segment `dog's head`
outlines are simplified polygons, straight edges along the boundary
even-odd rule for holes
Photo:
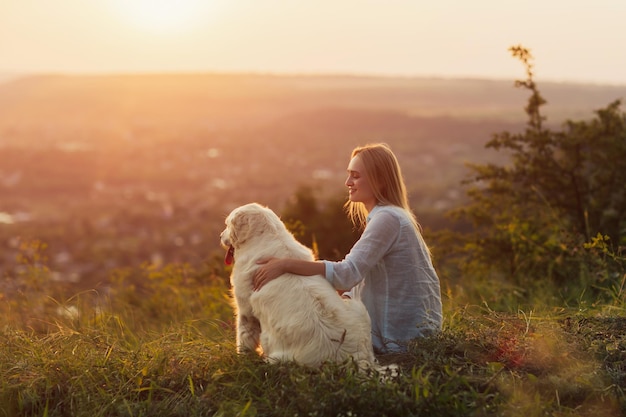
[[[260,237],[264,234],[269,233],[276,233],[285,227],[280,219],[272,210],[257,203],[251,203],[236,208],[227,216],[225,221],[226,227],[220,236],[221,245],[228,249],[225,260],[226,264],[232,264],[235,250],[248,242]]]

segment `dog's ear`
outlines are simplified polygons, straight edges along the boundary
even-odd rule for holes
[[[270,229],[272,233],[279,233],[284,230],[286,230],[286,226],[277,214],[270,209],[264,206],[263,210],[265,217],[266,226],[269,231]]]
[[[253,236],[258,236],[274,228],[274,225],[268,221],[267,215],[261,207],[251,206],[245,206],[240,210],[236,211],[231,218],[231,237],[233,244],[240,245],[244,243]]]

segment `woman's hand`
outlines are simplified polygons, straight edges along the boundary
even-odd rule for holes
[[[284,264],[284,259],[274,258],[265,258],[257,261],[257,265],[262,265],[257,270],[253,278],[253,290],[256,291],[260,290],[263,286],[272,280],[277,278],[285,273]]]
[[[259,266],[253,278],[253,290],[257,291],[269,282],[287,273],[304,276],[320,275],[324,277],[325,267],[323,262],[315,261],[302,260],[290,258],[278,258],[268,257],[260,260],[256,262]]]

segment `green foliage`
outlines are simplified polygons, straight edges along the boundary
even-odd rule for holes
[[[358,233],[349,221],[343,207],[346,197],[331,198],[321,203],[314,188],[306,185],[298,188],[283,210],[281,216],[289,229],[300,242],[309,247],[315,247],[318,258],[328,260],[341,260],[349,251],[358,238]]]
[[[130,268],[113,271],[108,286],[72,294],[71,286],[54,280],[47,264],[46,252],[47,246],[40,241],[23,242],[19,257],[22,267],[16,276],[6,275],[1,281],[0,326],[15,328],[28,328],[37,333],[44,334],[64,326],[77,330],[98,325],[112,326],[124,333],[131,333],[157,330],[172,323],[194,322],[202,328],[206,326],[213,327],[215,322],[229,328],[232,319],[232,309],[230,305],[230,293],[227,281],[216,274],[217,268],[207,265],[207,269],[200,271],[183,264],[169,264],[162,267],[147,264],[137,269]]]
[[[621,279],[624,264],[593,262],[595,253],[585,244],[598,234],[606,236],[615,256],[620,257],[626,238],[626,115],[619,110],[620,102],[616,101],[596,112],[596,117],[589,121],[567,121],[563,129],[558,132],[546,127],[540,109],[546,103],[533,80],[532,57],[527,49],[518,46],[511,48],[513,55],[521,60],[526,69],[527,79],[515,84],[532,92],[525,110],[528,116],[526,130],[495,134],[486,147],[502,152],[511,159],[505,164],[471,165],[473,174],[466,182],[474,186],[468,190],[471,204],[456,211],[456,215],[472,221],[475,227],[464,248],[468,256],[463,273],[507,282],[517,287],[524,298],[548,288],[557,289],[565,299],[577,298],[582,291],[615,284]],[[591,290],[589,295],[596,296],[599,292]]]
[[[44,331],[51,326],[54,326],[54,322],[57,317],[72,319],[76,317],[75,306],[81,298],[88,297],[88,292],[74,296],[72,300],[66,300],[63,293],[64,287],[63,283],[56,282],[52,272],[48,266],[47,251],[48,245],[38,240],[21,242],[16,261],[18,265],[14,275],[0,276],[0,324],[11,324],[16,322],[20,326],[27,327],[37,331]]]
[[[172,323],[183,322],[191,317],[202,318],[208,318],[226,323],[231,322],[232,310],[230,303],[230,293],[224,280],[217,276],[199,272],[187,265],[170,264],[160,268],[150,265],[146,265],[138,270],[117,270],[111,279],[112,283],[110,299],[110,308],[114,311],[120,311],[129,310],[127,314],[132,317],[133,327],[137,329],[152,329],[151,323]]]

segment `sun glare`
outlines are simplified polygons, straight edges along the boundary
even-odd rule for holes
[[[130,24],[139,29],[152,32],[159,32],[168,33],[180,31],[184,31],[192,27],[207,11],[208,7],[212,2],[205,0],[117,0],[116,5],[120,13]]]

